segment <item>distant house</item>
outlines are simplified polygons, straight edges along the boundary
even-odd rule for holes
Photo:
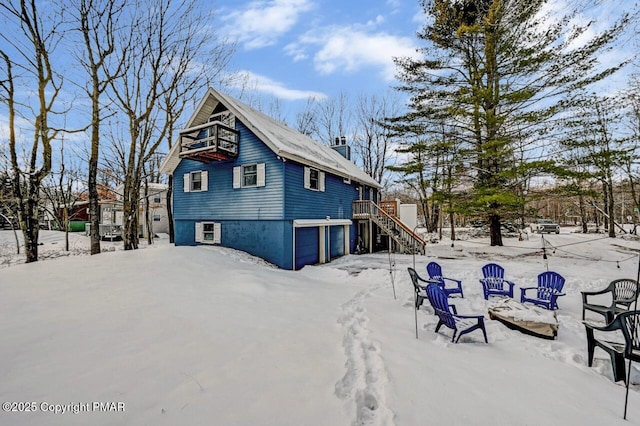
[[[145,183],[143,183],[140,189],[140,200],[138,210],[139,235],[146,239],[148,235],[148,229],[151,229],[152,234],[165,233],[169,233],[169,226],[166,197],[168,189],[168,185],[159,183],[148,183],[145,190]],[[102,209],[102,223],[113,223],[122,227],[123,223],[123,213],[122,194],[125,186],[122,184],[115,188],[116,200],[109,210]],[[147,204],[149,213],[148,222],[146,216],[147,210]]]
[[[151,229],[153,235],[169,232],[169,225],[166,198],[168,187],[166,184],[154,183],[149,183],[145,197],[144,184],[140,191],[140,201],[138,209],[138,217],[139,235],[145,239],[148,235],[148,229]],[[124,224],[122,196],[123,186],[122,184],[99,201],[100,229],[100,234],[103,239],[112,239],[121,238]],[[89,235],[90,223],[85,224],[85,233]],[[149,207],[149,213],[148,222],[146,217],[147,203]],[[87,201],[85,207],[89,207]]]
[[[161,171],[174,177],[173,208],[176,245],[216,244],[244,251],[262,258],[284,269],[298,269],[306,265],[327,262],[334,258],[353,252],[360,242],[360,248],[372,239],[373,227],[368,213],[377,200],[380,185],[348,159],[349,147],[341,139],[333,148],[319,143],[239,101],[211,88],[202,100],[161,166]],[[354,206],[359,214],[356,220]]]

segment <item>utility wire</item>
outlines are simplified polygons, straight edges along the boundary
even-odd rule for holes
[[[533,254],[538,254],[542,253],[546,265],[547,265],[548,251],[552,250],[551,255],[558,251],[580,258],[593,261],[612,263],[617,263],[618,267],[620,263],[635,259],[638,255],[632,255],[622,259],[607,259],[597,258],[561,249],[564,247],[585,244],[609,238],[610,237],[603,237],[592,239],[585,241],[581,241],[555,246],[542,235],[543,247],[539,248],[524,247],[507,245],[500,246],[499,247],[523,250],[527,250],[528,252],[522,255]],[[467,241],[465,242],[482,246],[491,247],[490,243],[475,241]]]

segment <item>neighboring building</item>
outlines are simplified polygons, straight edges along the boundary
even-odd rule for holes
[[[147,234],[146,207],[147,199],[149,204],[149,221],[153,234],[165,233],[169,233],[169,225],[166,199],[168,188],[167,184],[153,183],[149,183],[147,196],[145,198],[145,193],[144,184],[140,191],[140,200],[138,212],[139,234],[141,238],[147,238]],[[121,183],[112,193],[114,197],[105,197],[99,201],[100,227],[100,234],[103,239],[121,239],[124,224],[122,196],[123,185]],[[85,228],[85,234],[89,234],[90,225],[88,216]],[[88,202],[86,202],[86,210],[88,215]]]
[[[149,195],[148,198],[150,215],[149,219],[151,224],[151,228],[154,234],[158,234],[162,233],[167,234],[169,233],[169,223],[167,205],[167,200],[168,184],[150,183],[148,191]],[[143,223],[145,215],[144,209],[140,212],[141,216],[140,222]],[[143,232],[146,236],[146,227],[145,225]],[[144,194],[144,190],[142,190],[142,195]]]
[[[149,225],[154,235],[161,233],[169,234],[169,224],[167,206],[167,197],[168,185],[159,183],[148,183],[145,190],[145,184],[143,183],[140,189],[140,199],[138,211],[138,220],[140,236],[147,239]],[[122,184],[115,189],[116,197],[116,203],[107,211],[103,210],[101,223],[113,223],[122,227],[124,223],[123,218],[122,194],[125,186]],[[146,212],[147,202],[149,209],[149,215],[147,224]]]
[[[176,245],[217,244],[241,250],[260,257],[284,269],[299,269],[305,265],[327,262],[336,257],[354,252],[360,240],[360,248],[373,238],[374,228],[368,215],[376,204],[380,185],[345,157],[350,152],[343,138],[332,148],[321,144],[250,107],[214,89],[210,88],[160,168],[163,173],[172,174],[174,179],[173,206]],[[354,206],[358,206],[358,219],[363,225],[354,226]],[[359,229],[369,234],[358,236]]]

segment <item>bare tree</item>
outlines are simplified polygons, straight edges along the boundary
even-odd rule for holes
[[[386,186],[385,177],[386,168],[394,141],[394,136],[383,123],[384,119],[398,115],[400,110],[399,103],[395,95],[378,96],[374,94],[370,95],[363,94],[358,96],[355,108],[356,126],[356,131],[353,142],[357,156],[362,163],[363,170],[384,186]]]
[[[351,118],[349,100],[347,94],[342,93],[336,98],[329,98],[319,101],[316,109],[317,119],[317,127],[318,129],[317,136],[320,141],[328,145],[332,144],[336,138],[347,135],[349,131],[349,125]]]
[[[623,157],[623,168],[628,180],[635,213],[632,216],[635,231],[638,220],[638,212],[640,212],[640,196],[638,186],[638,181],[640,174],[638,167],[638,147],[640,143],[640,80],[635,78],[631,81],[629,93],[627,95],[628,110],[626,120],[631,135],[629,149]]]
[[[4,154],[4,150],[0,150],[0,158],[2,161],[2,169],[0,169],[0,219],[4,220],[3,226],[10,226],[13,232],[16,244],[16,254],[20,254],[20,244],[16,228],[16,223],[15,218],[17,215],[17,207],[13,193],[13,184],[11,178],[11,174],[8,170],[8,162]]]
[[[54,114],[61,88],[62,78],[53,69],[50,58],[64,33],[61,21],[57,20],[53,10],[48,10],[46,14],[41,14],[38,8],[39,2],[34,0],[0,2],[0,14],[4,20],[4,27],[1,36],[9,47],[0,51],[4,69],[0,69],[0,87],[3,91],[1,101],[8,111],[10,168],[12,176],[13,192],[18,208],[19,221],[24,237],[26,262],[38,261],[39,211],[40,190],[43,179],[51,172],[52,152],[51,144],[61,130],[51,127],[50,118]],[[31,148],[26,148],[27,156],[23,164],[18,158],[17,118],[23,111],[34,115],[22,117],[29,121],[32,137]],[[16,85],[34,89],[34,105],[20,105],[16,89]],[[14,67],[20,70],[18,75],[14,74]],[[43,15],[48,17],[43,21]]]
[[[99,210],[99,197],[97,180],[100,140],[100,129],[102,118],[102,111],[101,98],[111,82],[119,75],[122,63],[118,63],[112,68],[106,67],[106,60],[115,52],[115,30],[126,2],[125,0],[76,0],[71,4],[76,15],[74,18],[82,35],[81,52],[77,55],[80,63],[86,71],[89,78],[85,91],[91,102],[91,144],[88,171],[88,181],[90,228],[90,251],[92,255],[100,253]]]
[[[160,3],[149,0],[143,0],[130,11],[131,22],[118,37],[119,45],[117,49],[124,65],[122,76],[111,82],[111,95],[127,123],[128,132],[125,139],[117,140],[116,149],[124,175],[123,204],[124,227],[123,238],[125,250],[137,248],[139,242],[138,221],[141,186],[145,179],[145,165],[163,142],[167,141],[185,100],[180,94],[186,85],[197,77],[207,78],[196,73],[203,71],[197,61],[210,42],[214,46],[217,39],[210,39],[209,20],[191,1],[171,1]],[[178,97],[179,103],[171,105],[173,98]],[[192,89],[197,87],[197,83],[193,83]]]
[[[309,97],[306,102],[304,108],[296,114],[295,121],[295,129],[299,132],[307,136],[312,137],[313,135],[318,133],[318,125],[316,111],[317,102],[315,98]]]
[[[59,229],[65,231],[65,251],[69,251],[69,240],[70,222],[77,217],[73,211],[76,204],[82,192],[80,183],[82,179],[78,168],[71,163],[71,167],[65,163],[65,158],[64,139],[60,149],[60,166],[59,170],[48,175],[42,188],[42,193],[46,201],[43,207],[46,212],[54,219]]]

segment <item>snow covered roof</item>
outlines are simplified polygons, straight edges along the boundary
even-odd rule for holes
[[[380,184],[353,163],[328,146],[322,144],[258,111],[238,100],[224,94],[214,88],[210,88],[187,124],[187,129],[207,122],[209,117],[220,103],[257,136],[277,155],[283,158],[294,161],[377,188],[381,188]],[[180,161],[179,153],[180,149],[178,142],[172,148],[162,165],[159,171],[169,174],[173,173]]]

